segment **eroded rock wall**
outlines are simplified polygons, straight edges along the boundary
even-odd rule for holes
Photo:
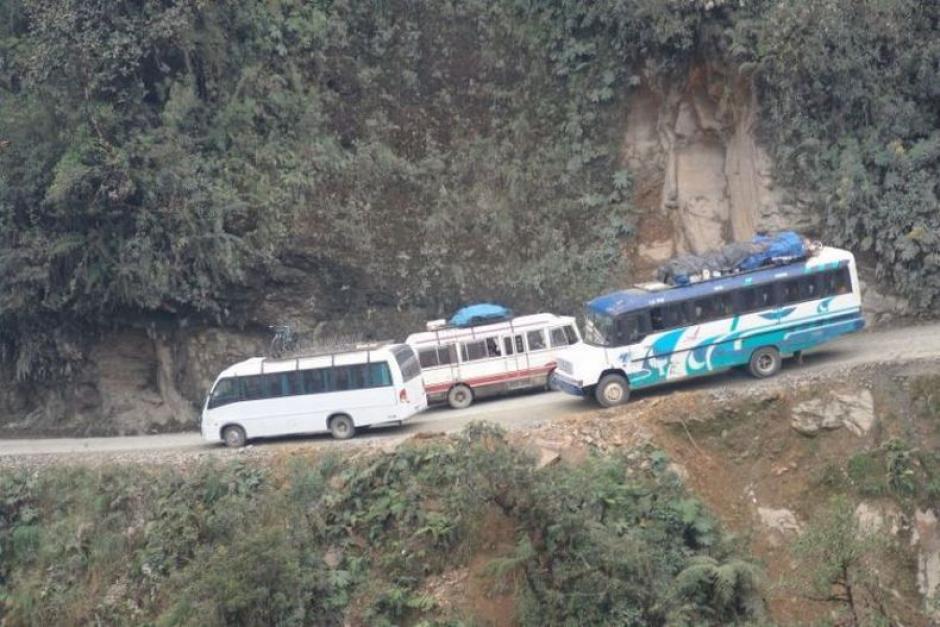
[[[630,100],[621,158],[637,180],[635,203],[641,213],[633,261],[639,278],[675,254],[704,252],[729,241],[750,238],[756,231],[790,228],[811,234],[818,230],[818,220],[805,204],[790,199],[796,197],[775,185],[770,158],[757,139],[758,104],[748,79],[707,64],[694,67],[684,82],[661,85],[649,80]]]

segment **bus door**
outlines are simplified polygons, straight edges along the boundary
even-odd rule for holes
[[[523,374],[528,368],[526,354],[524,350],[524,344],[519,347],[523,350],[517,350],[516,337],[511,332],[501,337],[502,346],[507,374]],[[517,335],[519,336],[521,345],[521,335]]]

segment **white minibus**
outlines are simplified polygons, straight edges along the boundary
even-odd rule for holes
[[[466,327],[445,326],[439,323],[428,323],[429,330],[410,335],[405,341],[417,352],[429,401],[433,402],[446,400],[452,408],[466,408],[477,398],[525,388],[546,387],[549,375],[554,368],[557,352],[581,341],[575,318],[544,313],[515,317],[501,321]]]
[[[252,438],[323,432],[329,432],[339,440],[354,436],[357,428],[385,424],[399,424],[428,407],[417,356],[409,346],[402,344],[371,344],[326,353],[279,359],[252,358],[229,367],[218,376],[206,400],[202,414],[201,428],[203,439],[212,442],[222,442],[231,447],[239,447]]]

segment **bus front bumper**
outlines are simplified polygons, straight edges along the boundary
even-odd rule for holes
[[[549,380],[549,387],[554,390],[581,397],[585,395],[580,381],[576,381],[557,372],[553,372]]]

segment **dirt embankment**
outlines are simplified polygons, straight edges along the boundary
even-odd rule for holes
[[[781,624],[818,624],[843,610],[839,602],[817,600],[804,588],[812,573],[805,571],[794,549],[799,538],[836,497],[845,497],[854,509],[860,529],[870,529],[887,543],[889,557],[872,566],[875,592],[856,600],[860,617],[870,617],[885,611],[893,624],[926,625],[938,617],[930,613],[940,596],[940,529],[937,524],[940,503],[940,362],[930,360],[904,365],[869,364],[846,369],[831,376],[791,380],[775,386],[758,386],[731,394],[720,389],[676,393],[644,399],[620,409],[559,420],[541,428],[515,434],[520,445],[532,447],[543,463],[576,462],[597,451],[628,450],[646,443],[665,452],[674,471],[731,531],[739,536],[767,572],[766,596],[773,618]]]

